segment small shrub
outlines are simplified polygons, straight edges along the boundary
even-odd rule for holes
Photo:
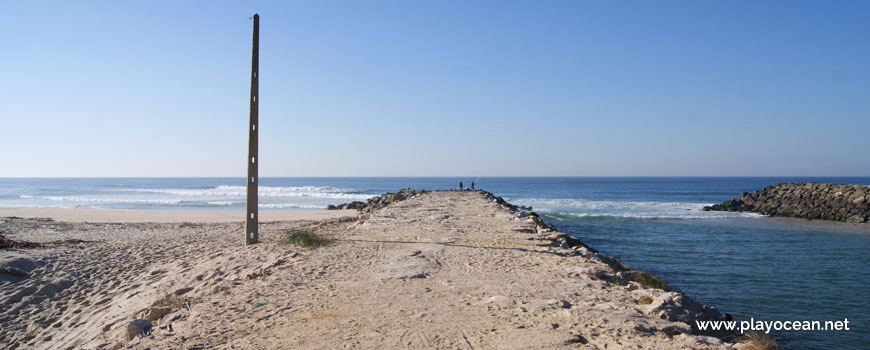
[[[642,305],[648,305],[652,303],[653,301],[653,299],[649,296],[642,296],[637,302],[637,304]]]
[[[185,304],[190,303],[194,301],[193,299],[182,295],[179,295],[173,292],[170,292],[168,287],[162,287],[158,290],[158,294],[163,296],[152,303],[152,306],[163,307],[168,307],[174,310],[182,308]]]
[[[766,333],[750,332],[739,338],[738,342],[745,344],[741,349],[744,350],[773,350],[780,349],[775,338],[770,335]]]
[[[284,237],[281,242],[281,244],[288,245],[293,245],[301,247],[317,247],[329,244],[331,240],[312,231],[300,230],[292,230],[286,232]]]
[[[645,286],[652,288],[661,289],[666,291],[670,290],[666,282],[660,277],[642,270],[635,270],[631,275],[631,280]]]
[[[261,279],[267,276],[271,275],[271,271],[267,269],[265,269],[258,272],[256,272],[249,274],[246,275],[246,279],[249,280]]]
[[[172,293],[166,293],[154,302],[151,306],[164,307],[168,307],[174,310],[180,308],[184,303],[188,301],[188,299],[179,296]]]

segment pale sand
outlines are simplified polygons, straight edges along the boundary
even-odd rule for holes
[[[245,212],[190,211],[123,210],[99,209],[49,208],[14,207],[0,207],[0,217],[43,218],[49,218],[56,221],[77,222],[89,222],[144,223],[148,222],[161,223],[180,223],[184,222],[199,223],[214,223],[245,222]],[[356,216],[357,212],[350,210],[278,210],[276,211],[260,211],[260,221],[315,220],[330,219],[348,216]]]
[[[127,346],[136,349],[236,349],[439,348],[570,349],[729,349],[717,338],[689,335],[689,324],[661,319],[688,313],[673,302],[679,295],[607,278],[608,267],[595,255],[581,249],[582,256],[566,256],[575,250],[549,246],[548,233],[536,231],[535,224],[478,193],[436,192],[417,196],[381,209],[365,220],[295,221],[265,223],[261,228],[263,243],[248,247],[241,246],[241,223],[183,224],[139,223],[73,223],[26,219],[3,219],[0,229],[15,239],[42,242],[82,238],[96,243],[68,242],[49,248],[2,251],[0,257],[33,262],[31,276],[20,281],[1,281],[0,343],[11,349],[113,348],[122,339],[127,324],[140,311],[168,292],[179,291],[193,302],[176,313],[181,317],[171,323],[173,331],[158,329]],[[285,230],[300,227],[310,228],[335,239],[335,244],[315,249],[302,249],[276,244]],[[272,274],[250,281],[246,275],[266,268]],[[655,301],[643,306],[636,302],[646,295]]]

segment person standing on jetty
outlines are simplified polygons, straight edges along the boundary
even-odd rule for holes
[[[463,191],[463,183],[461,180],[459,183],[459,190],[462,191]]]
[[[475,187],[476,181],[474,181],[472,182],[470,187],[473,192],[475,189]]]

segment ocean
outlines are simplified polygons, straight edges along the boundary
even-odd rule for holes
[[[830,321],[849,319],[850,331],[774,331],[790,349],[870,349],[870,228],[847,224],[789,219],[775,219],[747,213],[703,212],[703,207],[780,182],[820,182],[870,185],[870,178],[703,177],[561,178],[556,177],[438,178],[269,178],[260,178],[260,206],[262,210],[320,209],[329,204],[340,204],[407,187],[430,190],[456,188],[461,180],[467,185],[477,179],[478,188],[492,192],[515,204],[529,206],[562,231],[580,238],[603,253],[615,256],[634,268],[641,268],[664,277],[671,287],[683,291],[700,302],[713,305],[741,320],[788,321]],[[0,178],[0,206],[243,211],[245,178]]]

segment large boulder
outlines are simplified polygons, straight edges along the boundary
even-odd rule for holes
[[[692,334],[711,336],[722,338],[731,334],[727,331],[719,330],[715,331],[711,330],[699,330],[695,321],[723,321],[727,320],[726,316],[722,314],[714,307],[707,305],[701,304],[687,297],[681,293],[675,292],[667,292],[657,296],[647,308],[646,314],[650,316],[674,322],[681,322],[689,325],[692,329]]]
[[[853,223],[862,223],[866,222],[866,220],[863,216],[859,215],[852,215],[846,219],[846,222]]]
[[[344,209],[352,209],[357,210],[362,209],[365,205],[365,203],[363,202],[357,201],[353,201],[353,202],[345,204],[343,208]]]

